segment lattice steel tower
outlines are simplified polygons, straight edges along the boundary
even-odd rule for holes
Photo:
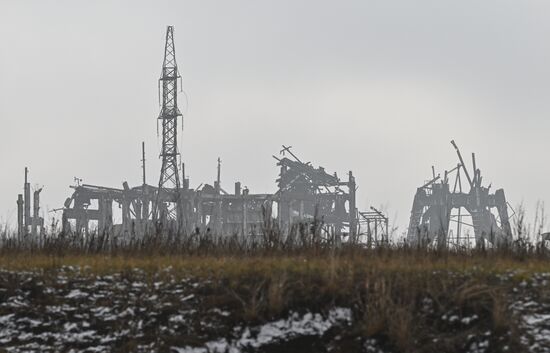
[[[177,215],[177,204],[180,187],[180,183],[178,167],[179,163],[178,159],[179,155],[177,143],[177,127],[178,117],[182,116],[177,103],[177,94],[179,74],[175,57],[175,49],[173,37],[173,27],[168,25],[166,35],[165,48],[163,66],[160,81],[162,85],[162,107],[158,118],[162,125],[162,144],[160,156],[162,159],[162,164],[158,188],[157,199],[155,205],[154,218],[162,214],[162,218],[172,219],[176,219]]]

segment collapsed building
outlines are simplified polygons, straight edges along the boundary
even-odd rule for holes
[[[217,178],[212,184],[202,184],[194,189],[190,187],[178,148],[177,125],[182,115],[178,107],[178,82],[181,77],[177,67],[172,27],[168,26],[166,34],[164,58],[160,82],[162,93],[162,106],[158,119],[162,127],[161,168],[158,184],[148,185],[145,175],[145,144],[142,145],[142,184],[134,187],[125,182],[119,187],[108,187],[82,183],[78,179],[70,197],[66,199],[62,209],[62,230],[64,234],[86,235],[92,232],[120,237],[138,237],[150,233],[168,232],[181,235],[197,233],[210,233],[218,236],[237,234],[244,236],[262,235],[268,228],[287,234],[294,228],[308,223],[318,225],[322,233],[338,240],[346,239],[351,242],[363,242],[369,246],[389,242],[388,217],[374,207],[365,212],[359,211],[356,202],[356,180],[351,170],[343,180],[336,173],[330,174],[322,167],[301,160],[289,146],[283,146],[279,156],[273,156],[279,169],[276,193],[255,194],[236,181],[232,193],[222,189],[220,177],[221,170],[219,158]],[[490,187],[482,186],[481,170],[477,169],[474,153],[472,154],[473,174],[469,173],[458,147],[452,142],[460,162],[442,178],[433,171],[432,179],[417,189],[414,199],[406,239],[409,244],[448,246],[452,242],[458,245],[463,239],[463,226],[472,227],[476,244],[488,243],[494,245],[510,242],[512,235],[507,203],[503,189],[490,193]],[[36,190],[32,201],[28,172],[25,168],[24,193],[18,195],[18,237],[29,235],[37,236],[44,234],[44,219],[39,216],[41,188]],[[469,192],[462,191],[461,172],[468,181]],[[454,187],[451,192],[450,177],[455,173]],[[471,223],[464,222],[464,217],[471,217]],[[455,237],[451,225],[454,221],[456,228]],[[120,209],[120,216],[115,216],[115,209]],[[462,214],[464,209],[469,215]]]
[[[240,234],[245,236],[263,233],[267,225],[276,227],[280,232],[288,232],[297,224],[305,222],[318,222],[323,233],[339,238],[346,237],[351,241],[359,241],[366,236],[368,244],[388,241],[388,218],[380,212],[359,212],[356,203],[356,184],[354,174],[350,171],[344,181],[335,174],[330,174],[322,167],[315,167],[309,162],[304,162],[294,154],[290,147],[284,146],[280,157],[274,157],[280,170],[276,192],[271,194],[254,194],[237,182],[232,193],[225,191],[220,184],[220,163],[218,159],[218,175],[214,185],[206,184],[195,189],[189,188],[189,180],[185,178],[184,167],[178,149],[177,124],[182,115],[178,107],[178,81],[180,77],[176,61],[172,27],[168,26],[166,34],[164,58],[160,81],[162,93],[162,107],[158,119],[162,126],[161,169],[159,183],[155,186],[147,184],[145,176],[145,145],[142,146],[143,184],[132,188],[125,182],[118,188],[76,183],[72,194],[64,203],[62,218],[63,233],[88,234],[91,230],[104,234],[139,236],[151,232],[171,232],[180,234],[209,233],[219,235]],[[116,224],[113,212],[113,206],[121,207],[121,222]]]
[[[475,153],[472,153],[473,175],[469,173],[459,149],[455,142],[451,142],[458,156],[459,162],[453,169],[444,172],[443,178],[432,169],[432,179],[417,189],[412,207],[407,235],[408,243],[414,245],[428,245],[435,244],[445,247],[452,243],[458,246],[464,240],[470,241],[470,234],[463,235],[463,226],[473,228],[473,235],[476,245],[488,244],[496,246],[512,241],[512,234],[508,209],[509,205],[506,200],[504,189],[498,189],[494,193],[490,192],[491,184],[487,187],[483,186],[481,172],[476,165]],[[469,191],[465,192],[462,187],[461,170],[467,179]],[[452,192],[448,179],[456,172]],[[456,223],[456,234],[451,236],[451,223]],[[471,224],[463,220],[467,217],[471,218]],[[453,210],[459,211],[456,215],[452,215]],[[464,208],[467,214],[461,213]]]
[[[162,228],[180,231],[188,234],[197,231],[218,234],[261,234],[266,221],[273,221],[281,231],[288,231],[293,224],[317,220],[321,222],[324,232],[340,236],[354,236],[360,233],[358,226],[358,213],[355,203],[355,179],[351,171],[348,176],[348,180],[342,181],[335,175],[328,174],[322,167],[315,168],[309,163],[304,163],[297,159],[277,158],[277,163],[280,167],[277,192],[270,194],[252,194],[247,188],[243,189],[240,182],[236,182],[233,194],[222,189],[219,180],[214,181],[214,185],[206,184],[197,189],[189,189],[187,179],[182,188],[166,191],[159,200],[159,188],[146,184],[131,188],[124,182],[121,189],[85,184],[73,186],[74,191],[71,197],[66,200],[63,210],[63,222],[65,232],[86,233],[90,231],[90,222],[94,220],[99,232],[114,233],[142,234],[152,227],[158,225]],[[121,206],[122,224],[113,224],[113,204]],[[176,199],[176,215],[174,219],[169,218],[166,203]],[[162,204],[157,207],[159,215],[155,218],[152,211],[157,200]]]

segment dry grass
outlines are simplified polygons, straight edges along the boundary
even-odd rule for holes
[[[384,249],[372,250],[349,248],[343,248],[337,251],[330,250],[318,251],[292,251],[287,254],[281,251],[251,253],[171,254],[121,252],[117,254],[84,254],[76,252],[68,252],[60,254],[43,251],[8,251],[4,250],[0,252],[0,268],[16,270],[43,269],[70,266],[88,267],[95,272],[101,273],[136,268],[152,271],[170,267],[177,271],[188,272],[198,275],[240,275],[264,273],[272,274],[318,272],[329,278],[340,276],[342,272],[351,273],[358,271],[373,271],[411,273],[427,271],[473,271],[477,273],[500,273],[513,270],[519,270],[518,276],[527,275],[533,272],[550,272],[550,257],[532,254],[528,258],[513,252],[487,251],[479,251],[459,253],[455,252],[403,249]]]
[[[52,252],[50,248],[34,249],[0,249],[0,268],[20,272],[31,270],[52,273],[64,266],[80,267],[80,274],[93,276],[119,272],[131,279],[136,268],[143,270],[146,276],[158,279],[168,267],[171,274],[181,278],[192,278],[200,283],[208,283],[207,288],[197,293],[205,307],[219,307],[231,312],[231,319],[237,325],[253,325],[287,316],[289,312],[325,312],[336,306],[351,308],[354,316],[354,326],[339,333],[343,341],[348,342],[347,351],[361,351],[355,342],[362,342],[367,338],[374,337],[391,352],[446,352],[463,351],[465,344],[482,332],[491,331],[491,345],[497,350],[505,345],[512,351],[519,351],[516,320],[509,310],[514,286],[536,273],[550,272],[550,261],[545,248],[510,248],[495,250],[475,250],[460,252],[392,247],[373,249],[365,249],[358,246],[343,246],[339,248],[315,244],[307,247],[286,249],[281,247],[232,249],[211,247],[175,252],[160,247],[148,252],[133,248],[115,251],[86,253],[73,249]],[[444,319],[453,315],[460,317],[479,317],[474,323],[466,325]],[[502,281],[500,274],[506,274],[507,280]]]

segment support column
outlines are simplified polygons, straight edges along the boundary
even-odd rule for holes
[[[372,236],[371,227],[371,223],[370,219],[367,219],[367,246],[369,249],[372,248]]]
[[[71,228],[65,209],[62,214],[62,233],[63,235],[67,235],[71,232]]]
[[[38,231],[39,226],[41,228],[39,213],[40,203],[40,193],[42,189],[41,189],[34,191],[33,200],[33,207],[32,228],[32,235],[33,239],[37,239],[37,236],[41,235]]]
[[[18,239],[21,240],[24,234],[24,206],[23,195],[19,193],[17,201],[17,215],[18,235]]]
[[[248,204],[246,200],[247,199],[243,200],[243,207],[242,224],[242,228],[243,236],[244,238],[247,234],[247,214]]]
[[[352,171],[349,171],[349,179],[348,183],[349,193],[349,211],[348,209],[349,215],[349,234],[351,242],[356,242],[357,230],[357,224],[358,222],[357,218],[356,199],[356,185],[355,178],[353,175]]]
[[[104,232],[105,224],[105,215],[104,200],[103,196],[98,199],[98,215],[99,213],[98,222],[98,235],[102,235],[106,232]]]
[[[28,228],[31,224],[31,211],[30,207],[31,203],[30,186],[30,183],[28,183],[28,169],[26,166],[25,170],[24,191],[24,231],[25,235],[28,231]]]
[[[98,201],[99,207],[99,211],[98,230],[100,235],[110,235],[111,231],[112,223],[112,204],[113,200],[108,198],[100,198]]]
[[[130,204],[128,200],[127,201],[126,196],[124,196],[122,202],[122,215],[123,235],[126,235],[126,232],[129,236],[131,226],[130,209]]]

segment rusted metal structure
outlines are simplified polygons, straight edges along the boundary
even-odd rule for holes
[[[283,233],[289,233],[296,223],[315,222],[321,225],[322,231],[340,241],[344,238],[354,241],[359,241],[358,235],[367,228],[360,229],[359,217],[368,218],[367,214],[358,212],[356,204],[356,182],[351,170],[347,176],[347,180],[342,180],[335,174],[328,174],[323,167],[314,167],[310,162],[304,163],[291,151],[291,147],[284,146],[280,157],[275,157],[280,170],[277,182],[278,190],[271,194],[253,194],[236,181],[233,193],[229,193],[221,187],[221,162],[219,158],[216,178],[212,185],[203,184],[195,189],[189,188],[189,180],[185,178],[184,165],[179,159],[176,128],[181,115],[177,101],[178,80],[180,76],[176,63],[173,30],[171,26],[167,28],[162,75],[160,80],[162,88],[162,106],[159,121],[162,125],[162,147],[160,155],[162,163],[158,186],[147,185],[145,175],[145,145],[142,143],[142,185],[131,188],[125,181],[120,189],[78,183],[72,187],[74,191],[64,204],[62,220],[63,232],[85,234],[93,231],[129,238],[138,237],[151,232],[184,235],[199,233],[220,236],[235,234],[250,236],[263,234],[266,226],[276,226]],[[385,221],[387,237],[387,218],[380,213],[375,216],[381,226]],[[121,219],[116,219],[113,206],[118,206]]]
[[[451,171],[445,171],[443,178],[433,172],[432,179],[417,189],[413,203],[407,236],[408,244],[414,244],[429,245],[436,242],[439,247],[447,246],[449,242],[460,243],[461,227],[467,225],[473,227],[476,244],[480,246],[486,242],[495,246],[511,241],[512,235],[508,211],[508,206],[503,189],[498,189],[494,193],[490,193],[490,186],[486,187],[482,186],[482,179],[481,172],[476,165],[475,154],[472,153],[473,175],[469,173],[461,154],[455,142],[451,141],[458,155],[459,163]],[[456,239],[452,239],[448,237],[451,221],[457,224]],[[468,182],[469,192],[462,191],[461,171],[463,172]],[[463,222],[464,216],[461,212],[462,208],[466,210],[471,218],[471,224]],[[456,173],[453,189],[450,189],[449,178],[454,173]],[[458,215],[452,217],[451,212],[458,209]]]

